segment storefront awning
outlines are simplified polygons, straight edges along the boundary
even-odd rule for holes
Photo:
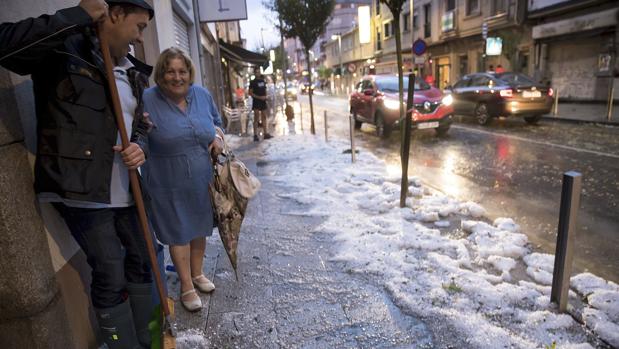
[[[232,61],[239,63],[249,63],[253,65],[260,65],[266,68],[269,64],[269,57],[245,49],[239,46],[232,45],[220,40],[219,41],[222,56]]]

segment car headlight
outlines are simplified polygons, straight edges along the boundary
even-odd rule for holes
[[[448,94],[444,96],[442,100],[442,104],[444,104],[446,106],[450,106],[453,102],[453,98],[451,94]]]
[[[398,101],[389,99],[385,99],[383,102],[384,106],[389,109],[399,109],[399,105]]]

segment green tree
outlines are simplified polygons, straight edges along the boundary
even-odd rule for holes
[[[410,118],[406,117],[406,113],[403,94],[404,89],[403,85],[402,52],[400,24],[400,20],[403,6],[406,0],[380,0],[380,2],[386,5],[392,14],[393,18],[393,30],[395,34],[397,58],[399,91],[401,136],[401,151],[402,175],[401,186],[400,207],[404,207],[406,196],[408,189],[408,164],[410,148],[410,134],[411,122]]]
[[[264,4],[273,11],[278,13],[281,25],[280,29],[285,36],[289,38],[298,38],[304,48],[310,86],[312,83],[311,64],[309,51],[319,37],[324,31],[327,24],[331,17],[335,4],[335,0],[268,0]],[[312,90],[310,89],[308,94],[310,103],[311,127],[311,133],[315,135],[315,127],[313,105]]]
[[[524,36],[520,30],[505,29],[498,32],[497,36],[501,37],[502,41],[502,53],[510,62],[512,72],[513,71],[517,71],[519,67],[518,66],[518,45],[522,42],[523,36]]]
[[[333,71],[331,68],[325,67],[324,65],[317,68],[317,69],[319,77],[323,79],[328,79],[330,78]]]
[[[272,49],[275,53],[275,61],[273,62],[273,66],[274,72],[278,70],[282,70],[286,69],[288,62],[283,60],[287,60],[286,52],[283,49],[281,45],[277,45],[277,46],[270,47],[265,50],[265,55],[269,56],[270,58],[270,52]]]

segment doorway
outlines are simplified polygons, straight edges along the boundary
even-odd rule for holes
[[[451,66],[449,57],[442,57],[437,59],[437,65],[436,84],[439,89],[443,89],[450,84],[450,70]]]

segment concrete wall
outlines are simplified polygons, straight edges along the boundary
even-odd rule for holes
[[[36,124],[32,92],[32,84],[28,77],[21,77],[0,68],[0,160],[0,235],[4,237],[0,241],[0,274],[4,276],[0,280],[0,343],[7,348],[90,348],[95,341],[88,310],[88,298],[79,276],[80,272],[86,270],[84,261],[76,259],[77,246],[56,213],[48,207],[38,205],[32,187],[33,179],[32,175],[33,153],[36,146],[35,132]],[[53,13],[59,8],[76,5],[74,1],[47,1],[24,0],[8,2],[0,13],[0,22],[11,22],[45,13]]]

